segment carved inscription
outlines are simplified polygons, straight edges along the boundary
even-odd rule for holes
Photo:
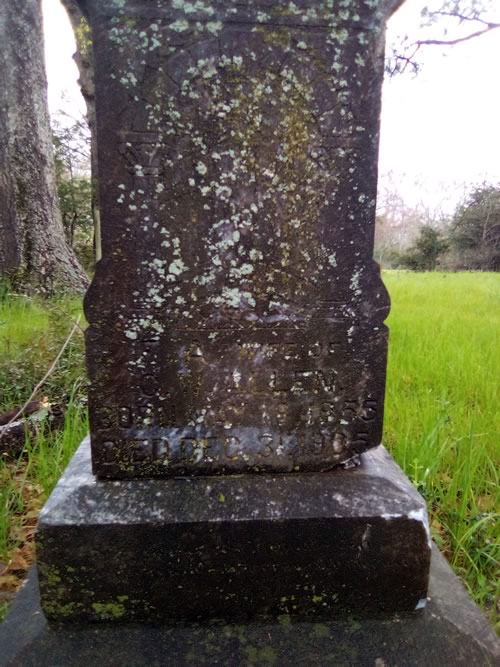
[[[153,428],[179,428],[184,420],[176,419],[175,410],[175,404],[171,402],[168,406],[158,407],[152,404],[145,404],[132,407],[128,406],[110,407],[102,406],[96,415],[96,427],[101,431],[118,428],[123,429],[152,427]],[[308,408],[298,416],[296,426],[327,426],[338,419],[340,413],[342,420],[356,418],[368,424],[374,421],[377,414],[376,408],[377,400],[366,400],[361,405],[355,401],[341,401],[333,399],[329,401],[321,401]],[[282,403],[277,406],[275,423],[270,425],[279,430],[287,423],[287,417],[290,409],[287,403]],[[220,418],[215,422],[223,428],[228,421]],[[194,412],[189,421],[193,424],[198,420]]]
[[[164,351],[161,335],[153,343],[142,341],[140,347],[152,366],[155,359],[162,361],[164,368],[172,367],[172,385],[165,385],[162,375],[138,374],[134,403],[99,406],[93,417],[96,431],[103,442],[103,464],[113,470],[116,466],[116,452],[123,452],[122,465],[140,465],[157,474],[165,468],[172,474],[189,470],[194,474],[210,471],[215,474],[236,470],[260,471],[264,470],[291,471],[328,462],[345,460],[345,453],[355,454],[364,450],[380,425],[379,401],[375,392],[356,396],[346,387],[344,365],[339,353],[347,343],[341,335],[336,338],[305,336],[303,331],[288,333],[289,340],[269,340],[269,332],[249,331],[235,342],[233,332],[222,334],[224,339],[217,341],[221,329],[191,332],[173,331],[168,336],[168,355]],[[214,406],[210,401],[213,388],[213,366],[219,361],[218,377],[227,389]]]
[[[209,470],[216,474],[232,470],[235,467],[242,470],[255,471],[273,469],[284,472],[300,470],[303,463],[315,458],[340,456],[346,449],[351,448],[354,453],[364,451],[370,434],[366,431],[349,432],[345,430],[333,433],[311,432],[303,432],[297,435],[289,435],[272,432],[259,432],[254,429],[241,429],[237,430],[238,435],[227,433],[200,436],[195,432],[189,435],[189,430],[170,429],[163,435],[144,437],[131,437],[126,439],[127,445],[128,462],[132,465],[139,462],[147,463],[154,469],[158,466],[168,467],[172,471],[190,469],[194,475]],[[117,439],[104,441],[103,445],[105,464],[114,466],[117,451],[124,443]],[[274,457],[278,457],[279,465],[274,460],[271,469],[268,462]]]

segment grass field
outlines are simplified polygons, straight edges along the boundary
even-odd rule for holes
[[[498,479],[499,447],[498,380],[500,376],[500,275],[387,272],[383,276],[391,294],[392,310],[388,323],[391,331],[386,403],[385,443],[428,502],[434,538],[474,597],[494,622],[499,592],[499,502]],[[26,456],[18,462],[0,458],[0,614],[23,575],[32,558],[32,536],[37,513],[86,430],[86,414],[79,399],[83,375],[81,336],[76,337],[44,392],[70,402],[65,429],[55,436],[43,435],[26,445]],[[69,302],[46,305],[17,297],[4,297],[0,304],[0,411],[23,401],[47,369],[71,327],[79,303]]]
[[[480,605],[488,611],[492,620],[495,616],[495,606],[499,599],[499,500],[500,420],[498,391],[500,375],[500,274],[463,274],[385,272],[384,279],[392,297],[392,311],[389,318],[390,336],[384,442],[426,499],[431,516],[433,537]]]

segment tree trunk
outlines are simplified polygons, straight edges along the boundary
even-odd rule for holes
[[[98,180],[97,157],[96,128],[95,101],[94,68],[90,28],[80,9],[76,0],[60,0],[66,10],[74,32],[77,48],[74,59],[79,71],[79,83],[82,95],[86,103],[87,119],[91,135],[91,170],[92,192],[92,208],[94,223],[94,248],[96,261],[101,260],[101,247],[100,214],[98,196]]]
[[[66,242],[58,202],[52,144],[47,102],[47,93],[40,0],[24,0],[20,2],[0,2],[0,265],[0,275],[48,294],[60,289],[83,292],[89,280]]]

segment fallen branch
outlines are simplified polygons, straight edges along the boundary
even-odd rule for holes
[[[29,415],[29,417],[16,420],[0,426],[0,454],[18,455],[22,453],[28,436],[36,436],[45,426],[50,425],[51,429],[57,429],[63,426],[64,422],[64,412],[60,405],[55,404],[51,405],[47,403],[40,409]]]
[[[17,415],[24,418],[29,416],[34,413],[44,408],[50,407],[49,406],[48,396],[43,398],[44,399],[33,401],[27,404],[24,410],[19,414],[21,408],[16,408],[0,415],[0,426],[4,426],[9,424],[12,420]]]

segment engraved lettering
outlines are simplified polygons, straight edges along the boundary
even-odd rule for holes
[[[359,417],[366,422],[370,422],[374,420],[376,416],[377,400],[366,400],[359,404],[358,401],[350,400],[346,400],[344,403],[344,414],[348,413],[351,415]]]
[[[147,0],[108,0],[89,14],[102,58],[96,61],[96,90],[106,123],[98,123],[100,172],[107,175],[107,194],[102,203],[106,238],[113,239],[113,251],[100,266],[86,301],[88,355],[92,386],[90,404],[94,472],[100,477],[129,477],[327,470],[380,443],[387,340],[388,299],[372,257],[375,182],[365,175],[374,171],[378,121],[372,105],[361,104],[367,95],[376,105],[381,84],[380,59],[373,58],[385,15],[374,3],[365,3],[359,21],[329,2],[328,11],[311,11],[307,2],[295,3],[293,12],[256,11],[275,4],[265,0],[220,4],[213,22],[199,3],[164,3]],[[346,73],[356,73],[358,86],[339,87],[339,77],[323,65],[334,57]],[[286,39],[268,39],[259,26],[264,20],[272,32],[285,26]],[[363,67],[359,64],[358,33],[363,30]],[[332,39],[332,24],[342,27],[342,39]],[[164,17],[153,26],[150,18],[158,14]],[[285,62],[285,77],[275,74]],[[257,72],[260,86],[250,85]],[[331,161],[331,169],[317,168]]]
[[[104,459],[106,463],[111,463],[114,461],[114,457],[115,441],[105,441],[102,445],[102,450]]]
[[[313,386],[313,372],[306,370],[295,370],[294,373],[294,383],[291,391],[297,392],[301,392],[308,391],[312,390]]]
[[[318,390],[322,390],[332,392],[335,390],[335,374],[332,372],[328,373],[324,371],[316,371],[316,386]]]
[[[227,436],[224,441],[224,453],[227,458],[231,460],[237,460],[242,453],[241,448],[241,444],[240,439],[236,436]]]
[[[321,356],[321,347],[319,343],[315,343],[309,350],[309,356],[315,358],[317,358]]]
[[[336,416],[336,405],[332,402],[322,402],[320,408],[320,420],[322,424],[327,424],[335,420]]]
[[[217,452],[218,438],[215,436],[207,436],[203,442],[205,452],[205,459],[208,461],[212,461],[213,457],[217,456]]]
[[[299,359],[300,356],[299,351],[299,345],[296,343],[284,343],[283,346],[283,356],[285,360],[295,359]]]
[[[167,438],[162,437],[160,438],[153,438],[152,443],[152,455],[154,459],[165,459],[169,458],[170,454],[170,444]]]
[[[362,448],[364,448],[368,442],[369,438],[369,433],[367,432],[357,432],[354,436],[351,443],[353,447]]]
[[[347,447],[348,441],[346,434],[343,432],[335,432],[333,441],[332,445],[333,449],[335,455],[341,455]]]
[[[283,403],[278,406],[277,415],[277,422],[279,427],[284,427],[286,423],[288,414],[288,405]]]
[[[201,344],[199,340],[193,340],[186,354],[186,358],[188,361],[192,358],[202,358],[203,354]]]
[[[132,426],[134,421],[133,416],[133,412],[131,408],[127,406],[123,406],[118,409],[118,426],[125,428]]]
[[[151,457],[152,450],[151,443],[146,439],[134,439],[130,444],[130,456],[132,462],[140,462],[145,460]]]
[[[130,173],[136,175],[136,164],[141,165],[144,176],[151,176],[156,177],[160,175],[161,171],[160,150],[161,144],[159,135],[154,133],[138,132],[129,132],[126,137],[127,141],[120,144],[119,149],[120,153],[124,156],[128,163]]]
[[[347,400],[345,401],[344,402],[344,413],[349,412],[356,416],[357,412],[357,401]]]
[[[373,400],[368,400],[364,402],[363,407],[361,413],[361,417],[365,422],[369,422],[374,420],[376,413],[377,401]]]
[[[154,345],[159,343],[159,333],[153,330],[149,329],[142,329],[139,336],[138,343],[148,345]],[[147,310],[149,311],[149,307]]]
[[[186,437],[181,439],[180,446],[180,453],[182,459],[190,459],[194,457],[196,453],[197,449],[197,439],[193,437]]]
[[[312,438],[309,445],[310,451],[315,455],[319,455],[321,454],[326,443],[325,437],[320,433],[315,433]]]
[[[112,416],[113,418],[112,409],[105,406],[101,406],[96,412],[96,419],[98,428],[103,430],[111,428],[113,425]]]
[[[275,371],[271,373],[271,377],[269,385],[273,392],[287,392],[292,389],[292,385],[289,380],[288,383],[286,379]]]
[[[144,404],[146,405],[141,405],[137,407],[138,421],[144,425],[151,425],[153,422],[153,416],[152,418],[153,411],[153,406],[148,404]]]
[[[260,435],[258,439],[263,448],[259,450],[258,456],[267,457],[273,454],[274,452],[272,445],[273,443],[273,438],[272,434],[268,433],[263,433],[265,434]]]

